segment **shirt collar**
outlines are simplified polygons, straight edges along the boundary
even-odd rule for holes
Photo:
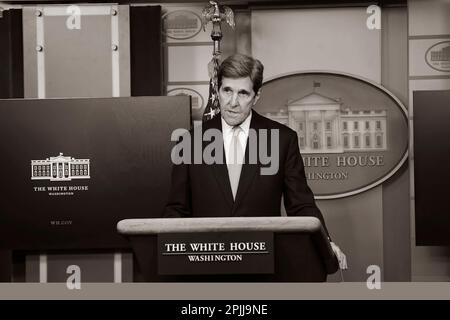
[[[245,120],[239,125],[247,137],[249,131],[252,115],[252,109],[249,114]],[[233,126],[228,125],[225,120],[221,116],[222,127],[222,131],[224,135],[231,133]]]

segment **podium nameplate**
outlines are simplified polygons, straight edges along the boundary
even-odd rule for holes
[[[204,232],[200,233],[158,234],[158,274],[163,275],[237,274],[274,274],[274,237],[273,232]]]

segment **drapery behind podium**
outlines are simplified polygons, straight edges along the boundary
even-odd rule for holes
[[[335,273],[339,267],[337,259],[332,250],[327,236],[318,218],[310,217],[227,217],[225,218],[189,218],[147,219],[128,219],[120,221],[117,225],[118,232],[128,238],[134,251],[135,271],[135,281],[156,282],[248,282],[325,282],[328,274]],[[274,273],[270,274],[196,275],[162,275],[158,273],[158,235],[167,234],[193,234],[206,232],[213,233],[236,232],[274,232]]]

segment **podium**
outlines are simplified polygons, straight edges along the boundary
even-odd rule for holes
[[[119,221],[117,225],[117,231],[129,240],[134,254],[134,281],[141,282],[325,282],[328,274],[335,273],[339,267],[338,262],[331,248],[329,240],[321,224],[320,220],[314,217],[283,217],[237,217],[215,218],[167,218],[145,219],[128,219]],[[192,269],[202,264],[197,264],[189,268],[190,272],[185,274],[167,275],[158,263],[158,259],[162,259],[161,252],[161,242],[158,238],[181,234],[187,237],[191,236],[225,234],[232,238],[234,234],[248,234],[254,234],[263,233],[273,235],[273,243],[271,247],[273,255],[273,271],[266,273],[251,273],[241,274],[237,272],[233,274],[192,274]]]

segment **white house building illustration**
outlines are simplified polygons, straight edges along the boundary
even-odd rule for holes
[[[286,108],[282,108],[278,113],[266,113],[265,116],[288,126],[297,132],[300,150],[304,153],[337,153],[361,151],[381,151],[387,149],[386,110],[352,110],[348,107],[344,108],[341,99],[333,99],[325,96],[315,91],[297,100],[290,101],[286,104]]]
[[[31,160],[31,180],[38,180],[63,181],[69,181],[73,179],[90,179],[90,159],[76,159],[69,156],[65,156],[61,152],[59,156],[47,158],[46,160]]]
[[[445,47],[440,50],[435,51],[431,51],[431,61],[450,61],[450,45],[446,47]]]

